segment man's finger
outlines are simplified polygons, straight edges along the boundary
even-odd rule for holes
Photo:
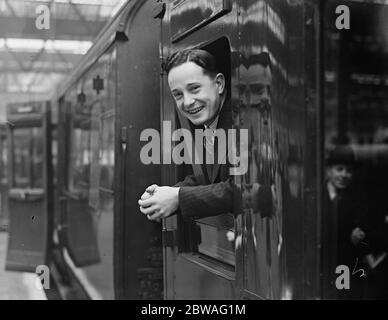
[[[143,200],[139,200],[138,202],[139,206],[146,207],[147,207],[151,206],[155,204],[155,202],[153,198],[154,197],[150,197],[150,198]]]
[[[161,217],[160,219],[161,213],[158,211],[156,211],[152,214],[147,215],[147,219],[152,221],[161,222]]]
[[[144,192],[141,197],[141,200],[145,200],[151,197],[153,195],[147,192]]]
[[[147,218],[148,220],[160,223],[162,222],[162,219],[160,217],[156,217],[156,212],[155,214],[147,215]]]
[[[139,208],[142,213],[148,215],[153,214],[156,210],[155,206],[145,207],[140,206]]]

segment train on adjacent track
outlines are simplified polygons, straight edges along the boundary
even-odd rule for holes
[[[145,1],[130,0],[117,14],[98,36],[91,48],[69,77],[61,83],[51,101],[43,103],[11,105],[8,109],[8,192],[10,238],[6,269],[35,272],[37,265],[48,265],[51,282],[62,298],[98,299],[325,299],[322,246],[324,220],[325,151],[336,144],[352,145],[358,161],[358,181],[363,182],[366,195],[383,195],[384,186],[381,173],[387,165],[387,118],[388,42],[386,37],[388,5],[377,1],[259,0],[196,0]],[[169,54],[185,48],[202,48],[213,54],[225,76],[232,107],[230,115],[234,128],[249,130],[248,171],[233,178],[242,198],[241,213],[186,220],[178,215],[153,223],[139,212],[138,199],[149,184],[172,185],[181,180],[190,169],[189,165],[151,163],[144,165],[139,156],[145,143],[140,137],[143,130],[152,128],[164,135],[162,123],[169,122],[173,130],[182,126],[169,90],[164,65]],[[338,29],[336,7],[344,4],[351,12],[351,29]],[[264,188],[270,196],[261,201]],[[165,152],[167,145],[161,144],[161,153]],[[387,208],[385,202],[377,208]]]

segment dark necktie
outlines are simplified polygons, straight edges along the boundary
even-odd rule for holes
[[[204,159],[207,172],[210,181],[212,179],[212,175],[213,163],[214,163],[212,160],[214,156],[214,137],[213,137],[211,129],[207,129],[209,130],[205,130],[204,145]]]

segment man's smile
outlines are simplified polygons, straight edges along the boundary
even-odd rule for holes
[[[190,115],[196,114],[203,110],[204,106],[198,106],[200,107],[196,107],[192,109],[188,110],[185,111],[190,114],[192,114]]]

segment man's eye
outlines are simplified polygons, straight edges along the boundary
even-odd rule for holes
[[[265,85],[257,84],[253,84],[255,85],[251,85],[251,91],[256,94],[260,95],[264,95],[262,94],[266,93],[266,89],[267,89]]]
[[[191,88],[191,91],[194,92],[198,92],[200,88],[199,86],[195,86]]]
[[[181,99],[182,98],[182,94],[178,93],[173,94],[173,97],[177,100]]]

